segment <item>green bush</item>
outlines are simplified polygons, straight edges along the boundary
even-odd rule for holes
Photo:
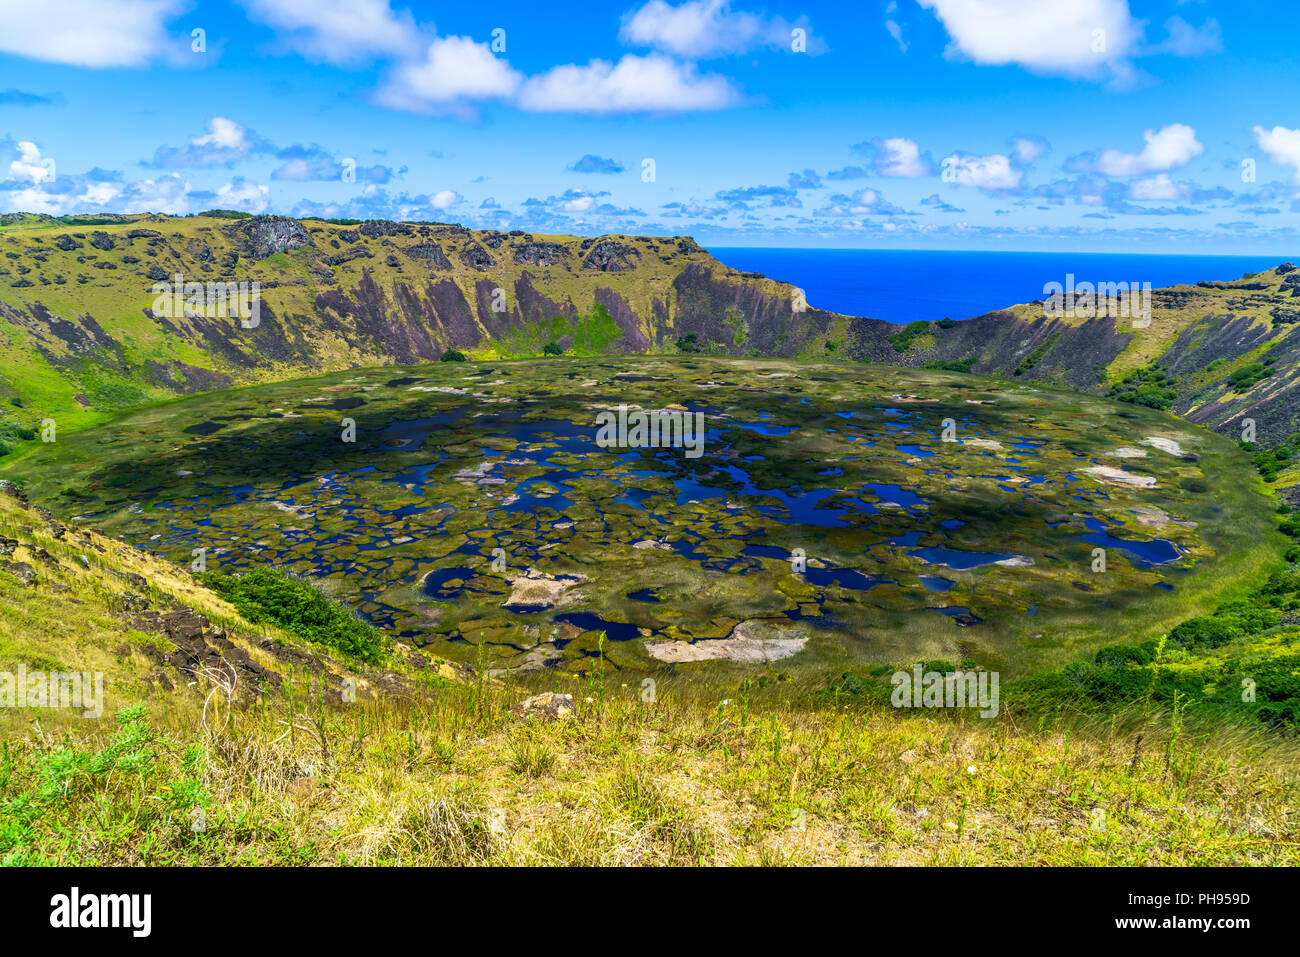
[[[452,349],[448,349],[441,354],[440,361],[447,362],[451,361],[462,362],[467,361],[467,357],[460,351]]]
[[[562,355],[564,350],[555,341],[550,341],[542,348],[543,355],[554,356]]]
[[[278,569],[264,567],[238,577],[212,572],[201,577],[205,584],[230,603],[252,622],[274,624],[303,639],[333,648],[370,664],[383,662],[387,649],[383,634],[373,626],[353,616],[349,610],[328,598],[309,583]]]

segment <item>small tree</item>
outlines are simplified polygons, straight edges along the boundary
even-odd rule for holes
[[[563,354],[563,349],[554,340],[546,344],[543,348],[543,355],[559,356]]]
[[[467,357],[460,351],[452,349],[447,349],[441,356],[440,361],[446,362],[451,361],[463,362],[467,361]]]

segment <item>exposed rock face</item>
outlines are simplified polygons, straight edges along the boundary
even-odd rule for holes
[[[637,260],[640,256],[639,250],[632,246],[612,240],[600,240],[592,246],[583,261],[582,268],[611,272],[616,272],[635,268]]]
[[[448,270],[452,268],[452,264],[445,254],[441,246],[435,242],[428,242],[416,245],[405,250],[406,254],[413,259],[424,261],[432,268],[442,270]]]
[[[465,265],[479,271],[485,271],[495,265],[495,261],[481,245],[471,244],[460,250],[459,259]]]
[[[557,243],[545,242],[530,242],[516,246],[512,260],[517,264],[539,266],[552,266],[565,262],[568,256],[567,248]]]
[[[290,251],[313,244],[307,229],[297,220],[279,216],[258,216],[245,220],[240,220],[228,227],[228,233],[244,253],[257,260],[263,259],[274,254]]]

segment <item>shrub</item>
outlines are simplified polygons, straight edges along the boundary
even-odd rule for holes
[[[278,569],[264,567],[238,577],[212,572],[201,577],[205,584],[228,601],[252,622],[274,624],[303,639],[333,648],[371,664],[378,664],[383,661],[386,650],[384,637],[378,629],[352,615],[349,610],[328,598],[309,583]]]
[[[452,349],[448,349],[440,356],[440,361],[447,362],[451,361],[462,362],[467,361],[467,357],[460,351]]]

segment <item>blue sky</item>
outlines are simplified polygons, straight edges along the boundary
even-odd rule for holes
[[[441,4],[370,0],[41,0],[0,0],[0,212],[152,211],[182,213],[217,207],[298,215],[429,220],[557,233],[691,234],[707,245],[1056,250],[1294,255],[1300,245],[1300,111],[1295,107],[1293,41],[1278,3],[1181,0],[871,0],[850,5],[807,0],[573,3],[566,0]]]

